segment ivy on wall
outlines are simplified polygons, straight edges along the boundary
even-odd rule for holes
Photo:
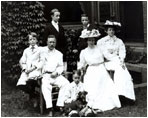
[[[41,40],[41,36],[43,32],[46,20],[43,16],[44,16],[43,9],[44,9],[44,5],[43,5],[39,2],[31,1],[25,2],[27,1],[2,1],[1,4],[1,65],[2,79],[6,80],[9,83],[16,83],[20,75],[20,73],[19,60],[22,55],[23,51],[28,45],[28,41],[27,37],[28,33],[33,31],[37,33]]]

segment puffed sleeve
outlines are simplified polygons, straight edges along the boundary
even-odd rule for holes
[[[120,40],[119,45],[119,56],[122,62],[124,62],[124,60],[126,56],[126,51],[125,46],[122,40]]]
[[[84,55],[84,51],[83,49],[80,53],[80,62],[78,64],[78,69],[82,69],[81,68],[86,66],[86,61]]]
[[[27,61],[27,57],[26,50],[24,50],[23,54],[19,62],[20,65],[22,69],[23,70],[27,68],[26,61]]]

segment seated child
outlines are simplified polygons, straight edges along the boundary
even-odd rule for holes
[[[69,84],[69,86],[66,91],[64,106],[64,113],[65,111],[64,115],[70,115],[70,117],[73,113],[78,115],[79,110],[81,110],[84,104],[85,106],[86,102],[86,94],[88,94],[84,91],[83,84],[81,81],[81,71],[79,70],[77,71],[75,71],[73,75],[73,82]]]
[[[36,80],[39,75],[40,77],[41,73],[41,67],[42,65],[40,61],[40,50],[41,48],[37,46],[37,34],[33,32],[31,32],[28,36],[29,47],[25,49],[22,56],[20,60],[20,65],[22,69],[22,72],[20,77],[17,83],[18,88],[29,94],[31,98],[34,98],[35,96],[35,81],[31,81],[34,80]]]

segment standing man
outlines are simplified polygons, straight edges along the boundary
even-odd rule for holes
[[[62,107],[64,106],[64,93],[66,88],[69,83],[69,81],[60,74],[63,72],[64,65],[63,67],[63,54],[59,51],[55,49],[56,45],[56,37],[53,35],[49,35],[47,41],[47,46],[43,47],[43,51],[41,56],[43,63],[42,74],[43,72],[42,87],[42,92],[46,103],[46,107],[49,111],[49,116],[53,116],[52,109],[53,105],[52,104],[52,98],[51,94],[52,90],[52,85],[56,85],[60,88],[58,97],[57,102],[57,106],[61,108]]]
[[[66,50],[66,39],[64,33],[64,29],[60,23],[59,22],[60,17],[60,13],[58,9],[52,9],[50,13],[52,19],[51,23],[49,23],[46,27],[44,32],[43,43],[44,47],[46,44],[47,38],[49,35],[53,35],[55,36],[57,41],[56,40],[57,45],[56,43],[56,49],[62,52],[63,54],[64,63],[66,60],[66,56],[65,58]]]

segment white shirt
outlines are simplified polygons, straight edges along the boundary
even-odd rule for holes
[[[124,61],[126,54],[125,46],[122,40],[116,37],[117,36],[109,37],[111,36],[106,36],[104,37],[99,40],[98,40],[97,44],[99,48],[100,47],[104,56],[107,60],[112,60],[116,58],[118,58],[122,61]]]
[[[36,45],[35,45],[33,50],[32,51],[32,46],[30,46],[24,50],[23,54],[19,62],[20,62],[20,64],[22,68],[23,69],[27,69],[28,70],[32,68],[37,67],[39,70],[42,66],[42,65],[40,61],[40,57],[41,47],[39,47]]]
[[[58,22],[57,23],[53,21],[51,21],[52,24],[59,33],[59,29]]]
[[[73,80],[72,84],[71,82],[67,88],[66,92],[66,96],[64,97],[66,97],[66,101],[67,101],[71,102],[76,100],[78,96],[79,91],[80,92],[83,92],[84,90],[82,81],[81,83],[80,81],[77,85]]]
[[[56,73],[61,74],[62,73],[64,68],[63,65],[63,54],[59,51],[55,49],[51,51],[47,46],[46,46],[42,48],[42,52],[41,57],[43,61],[43,67],[42,71],[43,73],[47,71],[50,72],[58,72]]]

